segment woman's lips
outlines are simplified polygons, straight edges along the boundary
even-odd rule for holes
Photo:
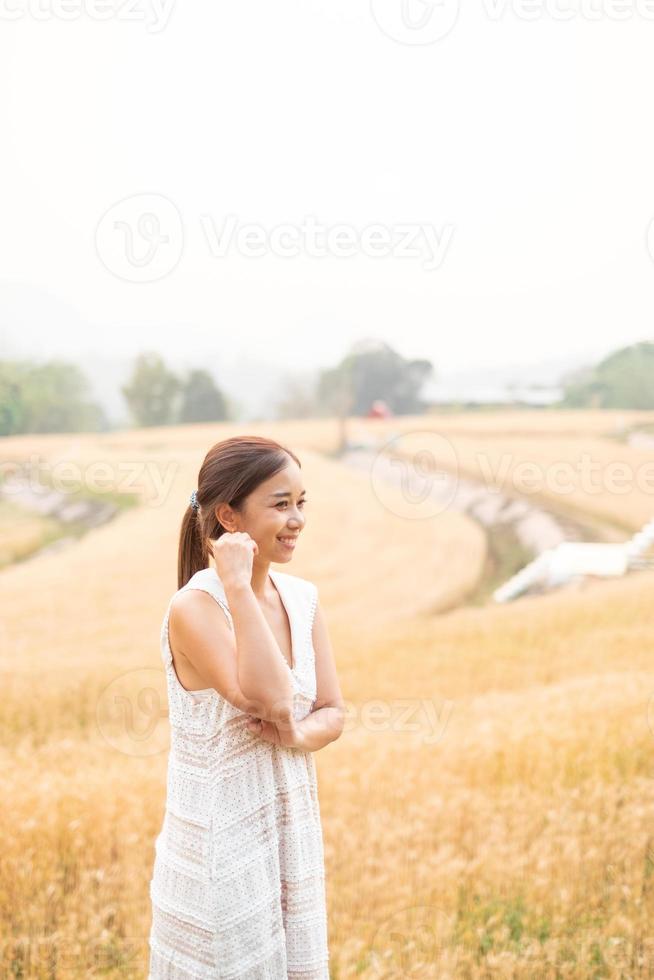
[[[291,537],[284,539],[278,537],[277,539],[282,546],[287,550],[292,551],[296,545],[297,539],[296,537]]]

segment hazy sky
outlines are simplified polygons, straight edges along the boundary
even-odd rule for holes
[[[154,346],[171,359],[253,355],[281,366],[335,363],[358,337],[382,337],[406,356],[431,357],[444,371],[606,352],[617,346],[653,336],[654,263],[648,249],[648,227],[654,215],[654,130],[652,120],[654,13],[645,0],[549,0],[540,7],[534,0],[474,0],[457,9],[454,0],[329,0],[160,3],[114,0],[0,0],[2,223],[0,231],[0,354],[29,352],[123,356]]]

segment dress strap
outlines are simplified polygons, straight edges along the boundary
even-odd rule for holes
[[[207,567],[195,573],[187,583],[178,591],[184,591],[190,589],[197,589],[208,592],[213,597],[222,608],[225,614],[232,632],[234,631],[233,622],[226,595],[223,585],[214,568],[212,567]]]

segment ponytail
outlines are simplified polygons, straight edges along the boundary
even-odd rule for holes
[[[196,572],[208,566],[208,554],[205,541],[201,532],[201,523],[198,510],[189,504],[182,520],[178,552],[178,589],[182,588]]]

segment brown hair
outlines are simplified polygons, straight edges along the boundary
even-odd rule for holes
[[[224,501],[238,511],[247,496],[263,482],[287,466],[290,458],[300,466],[300,461],[292,451],[274,440],[257,436],[235,436],[217,443],[208,451],[198,473],[197,486],[197,510],[189,504],[182,520],[178,553],[178,588],[182,588],[198,570],[209,567],[210,540],[216,540],[225,530],[215,516],[215,507]]]

